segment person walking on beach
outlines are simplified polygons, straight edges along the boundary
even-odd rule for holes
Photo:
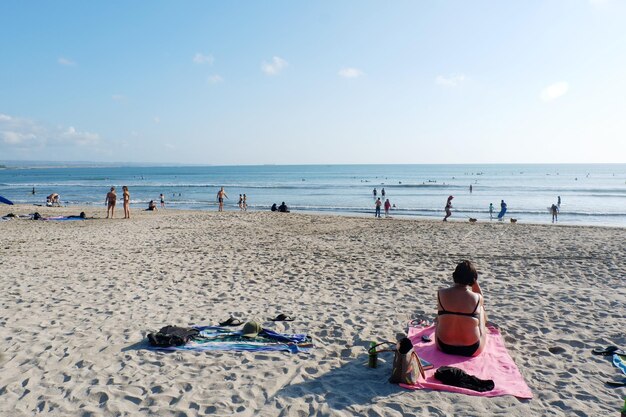
[[[490,203],[489,208],[489,210],[490,220],[494,219],[493,218],[494,208],[493,203]]]
[[[453,196],[449,196],[445,207],[445,212],[446,214],[443,220],[443,221],[447,221],[447,218],[451,216],[452,215],[451,211],[452,205],[452,199],[454,198]]]
[[[243,197],[241,193],[239,196],[238,207],[239,207],[242,212],[243,210]]]
[[[375,187],[373,190],[373,197],[376,198],[377,196],[377,190]]]
[[[498,220],[502,221],[505,214],[507,210],[507,206],[503,199],[502,201],[501,199],[501,210],[497,217],[498,219]]]
[[[246,211],[247,211],[247,198],[246,194],[243,194],[243,210]]]
[[[391,207],[391,203],[390,202],[387,198],[384,204],[385,217],[389,217],[389,212]]]
[[[218,206],[218,211],[223,211],[224,202],[224,198],[228,198],[228,197],[224,190],[224,187],[221,187],[217,194]]]
[[[558,221],[558,206],[554,204],[552,204],[551,209],[552,219],[552,223],[554,223]]]
[[[129,209],[130,197],[127,185],[122,187],[123,193],[123,203],[124,215],[124,219],[129,219],[130,217],[130,207]]]
[[[375,217],[380,218],[381,216],[381,210],[382,202],[380,198],[377,198],[376,202],[375,203]]]
[[[114,216],[114,211],[116,203],[116,198],[117,198],[115,190],[115,187],[111,187],[110,191],[107,194],[105,199],[105,203],[107,206],[107,215],[106,217],[108,220],[109,216],[109,212],[112,219]]]
[[[164,194],[161,193],[160,196],[160,204],[162,209],[165,208],[165,199]]]

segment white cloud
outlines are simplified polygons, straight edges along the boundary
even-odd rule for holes
[[[438,75],[435,79],[436,84],[448,87],[456,87],[461,83],[466,80],[466,76],[463,74],[452,74],[447,76],[442,75]]]
[[[77,146],[94,145],[101,141],[98,134],[85,131],[79,131],[74,126],[66,127],[51,127],[31,120],[0,114],[0,145],[16,146],[38,148],[49,146]]]
[[[67,66],[73,66],[77,64],[73,61],[69,59],[63,57],[59,57],[57,61],[60,65]]]
[[[197,64],[206,64],[204,63],[211,65],[214,63],[214,57],[211,55],[205,55],[201,53],[196,53],[193,58],[193,62]]]
[[[223,82],[223,78],[219,75],[218,74],[214,74],[214,75],[209,76],[207,80],[209,83],[214,84],[218,83]]]
[[[548,86],[542,90],[540,96],[541,100],[546,101],[551,101],[560,97],[566,94],[569,90],[569,85],[566,81],[557,82],[552,84]]]
[[[165,143],[164,146],[165,148],[173,150],[174,149],[176,149],[176,146],[172,144],[168,143]]]
[[[160,118],[155,116],[154,118],[153,116],[153,119],[154,123],[159,124],[160,122]]]
[[[357,78],[365,74],[362,70],[355,68],[347,67],[339,70],[338,75],[345,78]]]
[[[275,55],[272,59],[271,63],[266,62],[264,61],[261,66],[261,70],[268,75],[276,75],[282,71],[286,67],[289,65],[287,61]]]
[[[120,94],[114,94],[111,96],[112,100],[117,101],[122,101],[126,99],[126,97],[124,95]]]

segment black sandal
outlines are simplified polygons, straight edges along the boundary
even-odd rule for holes
[[[238,326],[243,324],[243,322],[242,321],[231,316],[230,318],[225,321],[219,323],[220,326]]]
[[[625,351],[620,349],[616,346],[609,346],[605,348],[594,348],[592,351],[593,354],[598,355],[607,356],[611,356],[615,354],[622,355],[622,356],[626,355]]]
[[[293,321],[296,319],[294,318],[286,315],[282,313],[281,313],[275,318],[270,318],[267,320],[274,321]]]

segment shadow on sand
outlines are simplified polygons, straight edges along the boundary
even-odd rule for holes
[[[367,366],[368,356],[364,354],[351,361],[320,376],[298,383],[285,386],[275,394],[273,398],[301,398],[306,395],[322,396],[330,407],[337,410],[344,409],[354,405],[365,405],[373,402],[377,399],[394,395],[409,394],[410,392],[388,382],[391,372],[393,354],[384,354],[383,358],[379,358],[378,368],[372,369]]]

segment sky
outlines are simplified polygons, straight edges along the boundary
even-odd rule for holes
[[[0,3],[0,160],[30,160],[202,164],[511,163],[626,163],[626,0],[552,0],[498,1],[494,0],[352,1],[98,1],[66,1],[54,2],[5,1]]]

